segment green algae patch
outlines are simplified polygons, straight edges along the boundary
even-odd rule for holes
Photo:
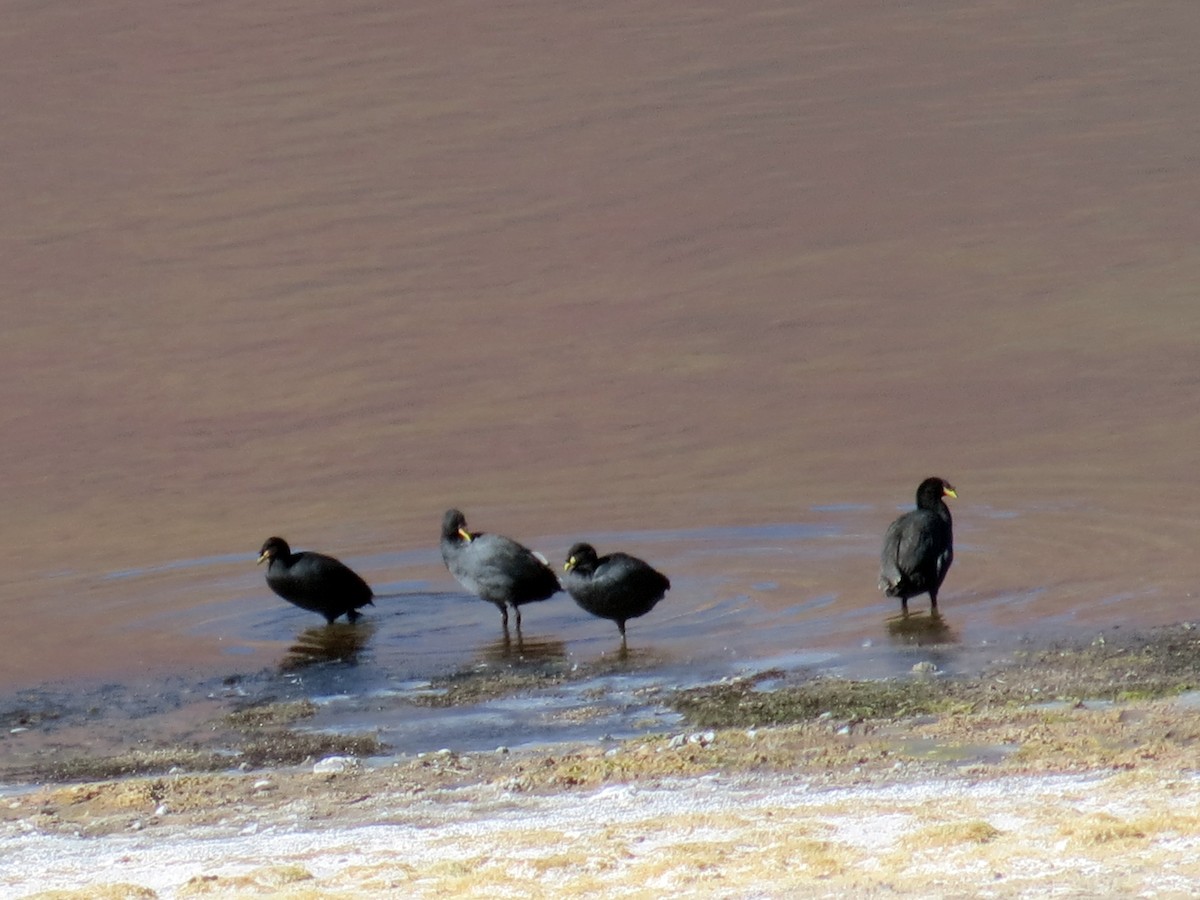
[[[1125,703],[1171,697],[1200,687],[1200,634],[1189,624],[1142,634],[1100,636],[1088,642],[1015,650],[1007,660],[979,674],[967,676],[933,676],[919,671],[904,679],[862,680],[821,677],[784,684],[765,691],[759,686],[768,680],[776,682],[787,673],[767,672],[748,678],[676,692],[666,702],[696,727],[724,727],[785,724],[824,719],[853,722],[885,720],[1035,706],[1071,705],[1096,701]]]
[[[251,731],[267,727],[273,727],[290,724],[314,717],[318,709],[315,703],[306,699],[291,701],[258,703],[237,709],[225,716],[225,724],[232,728],[244,731]]]
[[[892,719],[950,711],[957,703],[954,691],[945,683],[924,678],[899,681],[854,681],[831,678],[821,678],[764,691],[758,689],[759,677],[676,692],[670,704],[695,727],[728,727],[778,725],[828,718],[841,720]]]
[[[473,705],[563,684],[567,679],[564,673],[555,668],[532,670],[496,671],[487,670],[462,672],[432,680],[430,691],[414,695],[408,699],[413,705],[434,708],[449,708]]]
[[[1196,689],[1200,684],[1200,634],[1192,625],[1182,625],[1141,635],[1099,636],[1086,645],[1067,645],[1016,652],[1011,663],[992,673],[991,686],[996,694],[1009,702],[1035,702],[1039,700],[1108,700],[1120,702],[1157,699]],[[998,678],[1005,680],[1003,686],[997,683]]]

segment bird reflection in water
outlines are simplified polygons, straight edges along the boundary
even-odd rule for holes
[[[566,656],[566,644],[561,640],[550,638],[526,637],[518,630],[514,640],[506,630],[501,638],[487,643],[481,648],[480,655],[485,661],[536,666],[542,664],[564,660]]]
[[[591,665],[597,674],[617,673],[638,670],[644,670],[665,666],[674,661],[670,655],[653,647],[640,647],[631,648],[624,642],[620,642],[610,651],[604,651]]]
[[[912,615],[904,614],[891,618],[887,622],[888,635],[894,642],[918,646],[928,646],[940,644],[958,643],[959,638],[938,611],[934,610],[927,615]]]
[[[307,628],[299,634],[281,663],[281,671],[293,671],[322,663],[341,663],[347,665],[356,665],[360,654],[364,649],[375,630],[375,625],[361,621],[355,624],[335,623]]]

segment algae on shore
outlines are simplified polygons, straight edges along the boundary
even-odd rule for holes
[[[658,747],[672,735],[652,735],[605,748],[598,758],[591,747],[573,757],[547,752],[536,765],[511,775],[519,781],[560,786],[653,775],[686,774],[715,768],[800,766],[846,754],[838,742],[853,739],[859,756],[870,757],[869,738],[891,731],[909,733],[908,741],[888,739],[879,749],[886,755],[911,755],[937,732],[962,733],[932,756],[971,761],[1000,754],[1031,762],[1042,757],[1039,734],[1057,727],[1056,716],[1076,728],[1082,713],[1105,713],[1107,704],[1154,700],[1195,689],[1200,683],[1200,633],[1188,624],[1141,634],[1115,632],[1081,644],[1021,649],[979,675],[950,677],[919,670],[901,679],[859,680],[774,671],[685,690],[661,689],[649,700],[682,714],[687,728],[728,730],[715,747],[686,746],[661,757]],[[370,733],[345,734],[297,727],[318,712],[311,699],[269,699],[236,703],[232,709],[180,736],[138,741],[118,754],[100,755],[59,747],[9,763],[0,776],[9,781],[68,781],[183,772],[210,772],[290,766],[331,754],[378,758],[389,750],[378,736]],[[527,668],[499,667],[442,678],[428,692],[394,700],[402,704],[469,707],[499,697],[524,695],[536,699],[538,692],[590,676],[586,669],[538,665]],[[769,726],[791,726],[771,740],[783,742],[777,749],[762,736],[744,746],[737,733]],[[1189,716],[1170,730],[1167,741],[1190,734]],[[1093,759],[1103,756],[1103,746],[1084,748],[1077,738],[1077,751]],[[1022,739],[1009,732],[1028,730]],[[578,716],[578,709],[556,714]]]

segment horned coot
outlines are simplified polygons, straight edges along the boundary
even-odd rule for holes
[[[521,628],[521,605],[545,600],[562,590],[557,578],[542,558],[524,546],[506,537],[489,533],[468,531],[464,514],[456,509],[449,509],[444,515],[440,545],[443,558],[449,571],[462,586],[500,609],[504,630],[508,629],[508,606],[512,606],[516,614],[517,630]]]
[[[880,588],[887,596],[900,598],[905,614],[908,599],[923,593],[929,593],[931,609],[936,610],[938,591],[953,560],[952,517],[943,497],[957,497],[954,487],[941,478],[931,477],[921,482],[916,494],[916,509],[904,514],[891,523],[885,535],[881,557]]]
[[[266,572],[266,583],[278,596],[303,609],[319,613],[331,624],[342,614],[352,623],[361,617],[358,608],[373,604],[373,591],[362,578],[338,560],[322,554],[309,551],[293,553],[285,540],[275,535],[263,543],[257,563],[269,562]]]
[[[647,614],[663,598],[670,585],[668,578],[641,559],[619,552],[600,557],[590,544],[578,543],[570,548],[564,568],[564,587],[582,609],[598,617],[610,619],[616,622],[624,645],[626,637],[626,620]]]

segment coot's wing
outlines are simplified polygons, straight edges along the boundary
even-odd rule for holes
[[[619,552],[601,558],[597,563],[596,578],[615,582],[619,580],[628,592],[639,596],[656,594],[660,596],[670,588],[670,580],[643,560]]]
[[[900,533],[897,551],[897,564],[901,574],[910,579],[917,577],[936,564],[936,559],[943,548],[939,546],[939,523],[936,516],[923,510],[919,510],[905,516]]]
[[[881,555],[880,588],[894,588],[899,585],[903,577],[899,565],[900,551],[906,516],[901,516],[891,523],[885,534]]]
[[[321,591],[330,597],[344,600],[358,606],[370,602],[373,596],[373,591],[363,578],[337,559],[318,553],[308,551],[300,554],[292,569],[293,574],[307,584],[315,585],[319,583]]]
[[[475,536],[466,549],[473,580],[491,594],[503,596],[510,602],[526,602],[532,598],[544,599],[561,589],[554,572],[531,551],[515,541],[500,535],[483,534]]]
[[[936,565],[936,580],[939,587],[953,561],[953,551],[951,534],[947,526],[944,535],[939,542],[945,545],[939,548]]]

